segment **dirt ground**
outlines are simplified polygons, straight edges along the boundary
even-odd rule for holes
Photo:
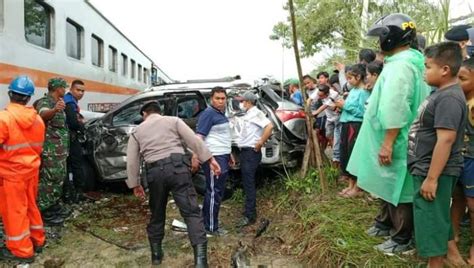
[[[99,201],[87,203],[75,211],[73,216],[61,231],[61,238],[57,240],[51,240],[42,253],[37,255],[35,262],[28,267],[150,267],[150,253],[145,230],[149,215],[147,205],[135,198],[129,194],[117,194],[105,193]],[[242,203],[238,200],[228,200],[222,205],[221,214],[222,225],[230,232],[226,236],[209,238],[208,247],[209,262],[211,267],[232,267],[232,257],[238,252],[243,252],[238,259],[240,267],[301,267],[292,256],[284,255],[280,253],[285,247],[284,240],[272,234],[277,225],[273,225],[272,219],[268,228],[260,237],[254,238],[260,223],[246,229],[238,230],[233,227],[239,218]],[[167,209],[166,234],[163,242],[165,255],[162,267],[193,267],[193,250],[185,233],[171,230],[171,222],[175,219],[183,221],[171,197]],[[13,263],[4,263],[2,267],[12,267]],[[261,218],[269,217],[262,212]]]

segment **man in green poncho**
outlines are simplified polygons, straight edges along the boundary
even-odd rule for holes
[[[366,232],[372,236],[392,236],[387,240],[375,248],[385,253],[398,253],[410,250],[413,231],[413,214],[412,210],[413,190],[413,180],[407,169],[407,158],[408,130],[416,116],[418,107],[424,99],[429,95],[430,89],[423,80],[424,66],[424,56],[416,50],[410,49],[410,44],[416,36],[416,27],[414,21],[406,15],[397,13],[388,15],[378,19],[368,32],[368,36],[375,36],[379,37],[380,46],[385,56],[384,68],[372,92],[364,117],[362,126],[347,167],[348,171],[358,177],[358,186],[370,193],[380,197],[383,201],[379,215],[375,218],[375,224]]]

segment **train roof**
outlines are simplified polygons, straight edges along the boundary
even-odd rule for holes
[[[84,0],[87,5],[88,5],[111,26],[134,47],[149,60],[152,62],[153,66],[161,71],[168,79],[172,80],[162,69],[158,67],[150,57],[146,54],[133,42],[121,31],[106,17],[88,0]]]

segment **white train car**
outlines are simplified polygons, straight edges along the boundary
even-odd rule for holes
[[[4,108],[8,101],[6,90],[11,80],[16,76],[22,74],[28,75],[34,80],[37,90],[33,100],[41,97],[46,92],[47,80],[53,77],[64,77],[70,84],[75,78],[84,81],[87,92],[80,103],[81,109],[97,111],[106,110],[112,105],[120,102],[130,95],[140,91],[159,81],[170,82],[170,78],[155,65],[152,60],[148,57],[86,0],[0,0],[0,108]]]

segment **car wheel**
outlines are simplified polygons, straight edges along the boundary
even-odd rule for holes
[[[83,173],[84,177],[83,186],[83,191],[86,192],[94,191],[96,189],[97,183],[97,176],[96,172],[94,168],[89,161],[85,160],[83,160]]]

